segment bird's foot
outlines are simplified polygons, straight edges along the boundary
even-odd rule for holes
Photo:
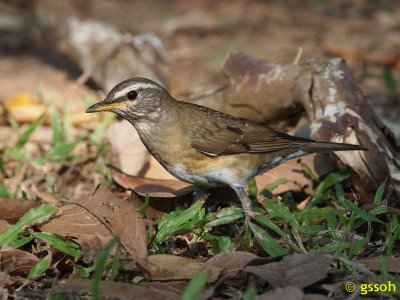
[[[243,211],[245,215],[245,228],[248,228],[250,224],[251,220],[251,219],[255,219],[256,216],[260,215],[260,213],[252,211],[251,209],[244,209]]]

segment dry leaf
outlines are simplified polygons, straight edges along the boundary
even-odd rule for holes
[[[118,198],[105,186],[99,186],[91,196],[76,200],[71,201],[65,207],[64,214],[52,220],[41,227],[41,230],[58,234],[62,236],[76,237],[80,243],[85,247],[87,253],[97,252],[99,241],[102,246],[116,234],[120,236],[122,245],[128,252],[135,259],[139,265],[143,266],[147,256],[146,232],[144,223],[140,215],[131,201]],[[95,255],[90,254],[90,258]]]
[[[121,186],[127,189],[133,190],[136,196],[132,200],[138,208],[144,203],[145,196],[149,197],[148,209],[146,211],[146,216],[151,219],[155,218],[159,218],[164,214],[175,210],[177,205],[182,206],[188,205],[190,206],[193,201],[193,195],[194,187],[186,183],[176,180],[168,180],[145,178],[144,177],[127,175],[120,170],[113,166],[108,165],[111,169],[112,176],[115,182]]]
[[[146,263],[146,268],[152,280],[174,280],[191,279],[195,273],[204,270],[210,270],[210,274],[208,282],[214,282],[218,279],[221,269],[218,267],[208,265],[203,262],[193,259],[172,255],[159,254],[149,256]]]
[[[246,267],[249,262],[259,257],[254,254],[249,252],[237,251],[238,252],[226,253],[220,253],[210,258],[205,264],[206,265],[221,268],[224,275],[229,277],[234,276],[239,272],[245,267]]]
[[[263,294],[257,296],[255,300],[273,300],[277,299],[294,300],[303,300],[303,293],[299,288],[292,286],[288,286],[281,288],[277,288],[273,290]]]
[[[116,299],[123,300],[140,299],[165,300],[163,299],[178,300],[181,296],[181,291],[173,286],[172,287],[167,284],[148,284],[144,285],[138,284],[134,284],[125,282],[101,281],[100,286],[100,295],[104,298]],[[87,279],[70,279],[59,285],[54,289],[53,293],[65,293],[79,296],[83,294],[91,293],[92,289],[92,281]]]
[[[146,149],[133,126],[128,121],[125,120],[117,122],[113,122],[107,129],[107,137],[112,147],[113,155],[117,156],[119,160],[119,166],[124,173],[131,175],[138,175],[146,165],[149,159],[149,154]]]
[[[22,92],[8,99],[5,104],[5,108],[7,112],[13,116],[17,121],[22,122],[32,122],[42,115],[45,112],[46,108],[40,101],[28,93]]]
[[[39,260],[36,256],[28,252],[21,250],[8,247],[2,247],[0,250],[0,271],[8,273],[12,275],[19,275],[23,276],[27,274],[35,263]]]
[[[324,278],[330,268],[330,263],[331,259],[326,255],[322,254],[296,254],[283,257],[282,261],[269,263],[264,265],[256,266],[248,266],[243,270],[257,275],[269,282],[272,286],[277,287],[296,286],[294,287],[302,288],[312,284]]]
[[[0,219],[0,233],[1,233],[7,230],[7,229],[10,225],[7,221]]]
[[[121,242],[124,247],[135,259],[142,267],[147,257],[147,252],[146,233],[144,221],[131,201],[118,198],[104,185],[100,185],[96,190],[93,195],[86,199],[82,199],[69,202],[81,206],[82,206],[95,216],[110,230],[113,235],[117,234],[121,237]]]
[[[108,228],[95,216],[84,208],[77,205],[68,204],[62,208],[63,214],[50,220],[49,222],[39,227],[43,231],[57,234],[64,237],[71,237],[77,239],[83,250],[84,256],[84,260],[87,264],[92,261],[99,251],[98,243],[100,243],[102,247],[112,238],[112,235]],[[88,248],[91,244],[92,248]]]
[[[28,211],[32,208],[38,206],[40,203],[36,201],[29,200],[15,199],[4,198],[0,198],[0,219],[9,221],[11,223],[16,221]]]
[[[142,196],[146,196],[146,194],[150,197],[168,198],[173,197],[184,196],[182,195],[190,194],[194,192],[194,186],[190,184],[180,181],[176,180],[158,179],[147,178],[139,176],[134,176],[123,173],[122,171],[112,166],[112,176],[115,182],[124,188],[128,188],[133,190],[137,193]]]
[[[118,158],[120,167],[123,172],[129,175],[144,175],[149,178],[177,180],[173,176],[164,169],[149,153],[143,144],[133,126],[126,120],[112,123],[107,130],[107,137],[112,146],[112,151]]]
[[[400,273],[400,258],[398,257],[383,257],[388,272],[399,273]],[[357,262],[362,264],[367,268],[373,271],[380,271],[380,258],[378,257],[372,257],[374,258],[369,258],[358,260]]]

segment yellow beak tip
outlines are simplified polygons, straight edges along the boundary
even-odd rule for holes
[[[110,111],[114,109],[114,108],[118,106],[118,105],[114,103],[109,103],[99,102],[92,105],[85,110],[86,113],[92,113],[106,111]]]

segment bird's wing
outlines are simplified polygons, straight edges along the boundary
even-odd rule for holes
[[[262,153],[273,152],[289,148],[295,148],[305,144],[305,142],[312,142],[308,140],[297,138],[261,125],[237,118],[228,119],[225,117],[221,120],[205,121],[201,126],[197,126],[192,130],[191,139],[191,146],[195,149],[208,155],[215,156],[225,154],[248,153]]]

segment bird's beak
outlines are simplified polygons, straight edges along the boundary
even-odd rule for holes
[[[110,101],[106,99],[104,100],[94,104],[87,108],[85,112],[87,113],[91,113],[105,111],[111,111],[118,107],[125,105],[125,103],[123,102],[110,102]]]

